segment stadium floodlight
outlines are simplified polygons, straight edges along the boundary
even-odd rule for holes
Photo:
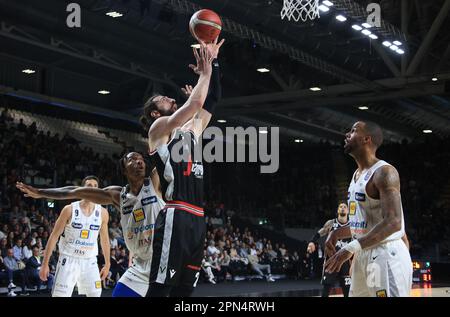
[[[318,7],[320,11],[324,12],[328,12],[330,10],[329,7],[328,7],[324,5],[321,5]]]
[[[107,12],[106,15],[111,17],[114,18],[122,17],[124,15],[120,13],[115,11],[110,11],[112,12]]]
[[[319,87],[311,87],[310,90],[313,91],[321,91],[321,88]]]
[[[270,70],[266,68],[258,68],[257,71],[261,73],[265,73],[270,72]]]
[[[383,43],[382,44],[387,47],[389,47],[393,44],[391,42],[387,41],[383,41]]]
[[[352,27],[353,29],[358,31],[362,30],[362,27],[356,24],[352,25]]]
[[[422,131],[424,132],[422,133],[427,134],[431,134],[432,132],[432,130],[427,129]]]
[[[402,45],[402,42],[401,42],[397,40],[396,40],[392,42],[394,43],[393,44],[397,45],[398,46]]]
[[[361,107],[357,107],[361,110],[367,110],[370,108],[366,106],[359,106]]]
[[[334,18],[337,18],[335,19],[341,22],[344,22],[348,19],[344,16],[342,15],[338,15]]]
[[[110,91],[106,90],[101,90],[97,92],[99,93],[98,94],[106,95],[110,94]]]
[[[378,36],[374,34],[370,34],[369,37],[373,39],[378,39]]]
[[[399,48],[399,49],[396,50],[396,51],[399,55],[403,55],[405,53],[404,50],[403,50]]]
[[[26,69],[22,70],[23,73],[28,74],[34,74],[35,72],[35,70],[29,69]]]
[[[372,34],[372,32],[366,29],[365,29],[361,31],[361,33],[368,36],[368,35]]]
[[[395,45],[391,45],[389,48],[394,51],[397,51],[399,48]]]

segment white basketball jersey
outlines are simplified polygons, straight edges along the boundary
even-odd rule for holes
[[[383,166],[390,165],[386,161],[380,160],[370,168],[361,172],[359,178],[355,181],[356,172],[354,173],[348,191],[349,222],[353,239],[357,239],[365,235],[375,226],[383,220],[380,200],[369,197],[366,192],[366,186],[374,174],[376,170]],[[401,230],[386,238],[382,243],[395,240],[402,238],[405,232],[404,225],[403,209],[401,205],[402,221]]]
[[[160,210],[162,210],[165,204],[163,200],[157,196],[152,183],[150,179],[146,179],[142,188],[138,196],[134,196],[129,190],[129,186],[124,187],[121,192],[120,199],[121,225],[123,229],[124,237],[127,247],[134,256],[142,260],[147,260],[151,259],[153,250],[152,245],[155,222]]]
[[[77,257],[80,258],[90,258],[98,256],[98,236],[102,224],[101,211],[101,205],[95,204],[94,210],[89,217],[85,216],[80,207],[80,200],[71,204],[72,210],[72,215],[71,220],[65,227],[64,233],[62,235],[59,242],[59,252],[64,255]]]

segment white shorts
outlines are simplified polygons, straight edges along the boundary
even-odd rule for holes
[[[79,294],[85,294],[89,297],[101,297],[102,286],[99,269],[96,257],[86,259],[73,257],[64,255],[60,255],[56,270],[54,286],[52,293],[52,297],[71,297],[72,295],[75,284],[77,284]]]
[[[352,272],[351,276],[352,280],[349,296],[354,297],[406,297],[410,296],[412,285],[412,278],[413,270],[411,258],[407,247],[403,241],[400,239],[394,241],[388,242],[375,247],[363,250],[355,254],[352,266]]]
[[[118,283],[121,283],[125,285],[141,296],[145,297],[148,291],[149,287],[149,278],[151,266],[151,259],[147,260],[143,260],[138,258],[133,258],[133,263],[131,267],[129,267],[119,280]]]

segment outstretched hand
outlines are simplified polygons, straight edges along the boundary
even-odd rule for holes
[[[201,46],[199,49],[193,48],[194,56],[195,56],[197,65],[189,64],[189,66],[197,75],[201,74],[204,68],[204,63],[207,63],[209,67],[207,70],[210,70],[211,66],[211,62],[218,57],[219,51],[225,41],[223,38],[218,44],[218,37],[213,43],[207,44],[200,40],[199,41]]]
[[[25,197],[30,197],[35,199],[39,199],[44,197],[43,196],[39,194],[39,190],[29,185],[27,185],[21,182],[16,182],[16,187],[23,193]]]

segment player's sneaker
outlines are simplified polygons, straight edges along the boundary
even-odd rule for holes
[[[8,288],[16,288],[17,287],[12,281],[8,286]]]
[[[13,291],[9,291],[11,292],[8,292],[7,296],[10,297],[15,297],[18,295]]]

